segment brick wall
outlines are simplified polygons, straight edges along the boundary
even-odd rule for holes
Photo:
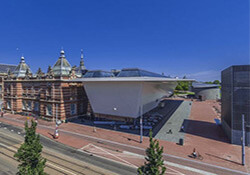
[[[68,118],[86,114],[89,102],[84,89],[82,83],[76,82],[66,82],[62,80],[46,79],[40,80],[36,79],[24,80],[7,80],[8,79],[4,80],[4,84],[5,82],[4,91],[4,107],[5,111],[9,112],[13,111],[19,113],[24,112],[36,115],[47,118],[51,120],[55,119],[56,113],[56,106],[58,105],[57,115],[59,119],[64,120]],[[76,108],[75,114],[71,114],[71,104],[75,104]],[[35,111],[34,106],[35,102],[39,103],[39,111]],[[23,103],[28,104],[31,103],[31,109],[27,108],[25,104],[26,108],[23,108]],[[11,101],[11,109],[7,109],[7,101]],[[51,115],[48,115],[47,108],[49,106],[51,106]]]

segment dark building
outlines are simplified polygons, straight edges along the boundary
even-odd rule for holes
[[[241,65],[237,66],[232,66],[222,71],[221,77],[222,83],[222,96],[221,100],[222,104],[222,126],[226,133],[230,139],[231,143],[236,144],[241,144],[242,130],[242,114],[246,115],[245,116],[245,121],[246,141],[246,145],[250,146],[250,65]]]

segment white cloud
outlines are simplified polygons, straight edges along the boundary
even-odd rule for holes
[[[198,81],[209,81],[220,80],[221,78],[221,72],[219,71],[211,70],[207,70],[209,71],[205,71],[189,74],[187,74],[186,77],[189,78],[194,79]]]

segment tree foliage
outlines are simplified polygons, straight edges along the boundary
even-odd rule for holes
[[[156,141],[158,140],[152,138],[152,133],[151,129],[149,134],[150,138],[150,143],[149,148],[146,149],[146,154],[147,156],[145,157],[146,161],[143,166],[139,167],[137,171],[139,175],[162,175],[165,173],[166,169],[165,165],[164,167],[164,162],[162,154],[163,152],[163,147],[160,147],[159,145],[159,141]]]
[[[219,80],[215,80],[212,82],[213,81],[204,82],[207,84],[220,84],[220,81]]]
[[[182,81],[184,82],[178,82],[178,83],[175,90],[182,90],[186,91],[189,90],[190,82],[186,82]]]
[[[29,128],[28,123],[26,120],[25,125],[25,130],[26,134],[24,142],[20,147],[15,155],[14,155],[20,163],[18,166],[18,173],[16,174],[23,175],[44,175],[44,169],[46,161],[41,155],[42,149],[43,147],[40,142],[40,136],[36,133],[36,129],[37,123],[32,120],[31,125]]]
[[[219,80],[215,80],[214,79],[213,84],[220,84],[220,81]]]

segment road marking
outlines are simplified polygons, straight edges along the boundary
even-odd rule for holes
[[[216,174],[205,171],[190,167],[174,163],[166,161],[164,161],[164,164],[166,164],[170,166],[172,166],[178,168],[184,169],[190,171],[198,173],[205,175],[218,175]]]
[[[186,175],[174,169],[167,166],[166,165],[167,170],[170,169],[173,171],[175,171],[175,173],[173,172],[166,172],[169,174],[182,175]]]
[[[69,173],[73,175],[78,175],[74,173],[63,168],[57,166],[49,162],[46,162],[47,166],[49,164],[51,166],[55,168],[63,171]],[[13,146],[8,146],[2,143],[0,143],[0,145],[15,152],[18,150],[12,147]]]
[[[92,144],[91,145],[93,146],[98,149],[99,149],[104,152],[105,152],[110,155],[128,164],[135,167],[136,168],[138,167],[133,164],[125,160],[124,160],[121,158],[103,149],[99,147]]]
[[[89,146],[91,145],[89,144],[86,145],[79,149],[84,149]]]
[[[0,145],[6,148],[16,152],[17,150],[12,147],[13,146],[8,146],[2,143],[0,143]]]
[[[66,172],[73,175],[78,175],[74,173],[63,168],[57,166],[49,162],[46,162],[46,164],[51,166],[57,169],[62,170],[65,172]]]
[[[163,155],[177,159],[195,163],[198,165],[203,165],[207,166],[211,168],[217,168],[221,170],[226,170],[235,173],[244,175],[248,175],[248,173],[236,170],[235,170],[228,168],[203,162],[199,162],[194,160],[192,160],[185,158],[172,155],[164,153],[163,154]],[[132,148],[139,150],[145,151],[145,149],[136,146],[126,145],[128,144],[119,143],[117,142],[104,139],[86,135],[73,132],[62,129],[59,131],[72,134],[75,135],[77,135],[83,137],[90,138],[96,140],[101,140],[101,141],[113,144],[120,145],[125,147]],[[17,120],[17,119],[3,117],[5,118],[3,119],[15,121],[19,123],[24,123],[24,121]],[[54,130],[54,127],[52,127],[44,125],[39,124],[38,127],[51,129]],[[84,151],[82,151],[86,153],[88,152]]]

